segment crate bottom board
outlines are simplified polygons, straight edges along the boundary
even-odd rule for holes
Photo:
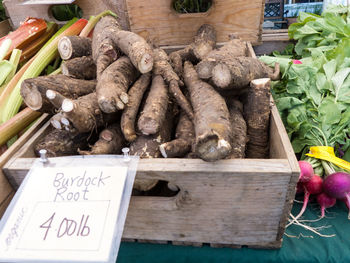
[[[160,244],[171,244],[175,246],[189,246],[198,247],[209,246],[213,248],[224,248],[239,249],[243,248],[262,249],[276,249],[281,248],[282,244],[282,240],[280,241],[272,242],[264,244],[254,245],[242,245],[230,244],[208,243],[193,242],[175,241],[164,241],[158,240],[132,239],[122,238],[122,242],[126,242],[133,243],[135,242],[139,243]]]

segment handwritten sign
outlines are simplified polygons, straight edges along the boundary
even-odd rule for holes
[[[106,167],[102,166],[74,167],[46,167],[40,166],[31,170],[25,181],[25,185],[20,188],[4,217],[1,222],[0,229],[0,262],[24,261],[48,262],[52,261],[73,262],[115,262],[115,247],[118,217],[123,198],[128,171],[128,166]]]

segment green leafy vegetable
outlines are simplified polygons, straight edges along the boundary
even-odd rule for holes
[[[263,56],[259,58],[267,64],[272,65],[277,62],[281,64],[282,79],[272,85],[272,93],[287,131],[295,152],[300,154],[302,159],[309,158],[305,156],[311,146],[333,146],[340,157],[344,154],[346,159],[350,161],[350,47],[350,8],[342,6],[331,6],[320,16],[307,13],[300,13],[297,23],[291,25],[289,29],[289,36],[297,41],[293,51],[290,45],[283,53],[274,52],[272,56]],[[319,171],[323,164],[318,161],[314,163]]]

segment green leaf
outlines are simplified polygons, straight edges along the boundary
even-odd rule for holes
[[[302,41],[302,39],[300,39],[295,46],[295,51],[297,54],[298,55],[302,55],[303,52],[305,48],[308,48],[307,44]]]
[[[298,19],[300,22],[304,22],[307,18],[312,18],[310,19],[317,20],[315,19],[322,17],[320,16],[315,14],[304,12],[299,12],[299,16]]]
[[[329,27],[332,27],[333,32],[337,32],[337,33],[346,35],[345,27],[346,25],[346,21],[340,16],[336,14],[332,13],[326,13],[322,16],[324,16],[326,22]]]
[[[292,146],[295,153],[299,153],[303,150],[306,145],[305,144],[305,140],[302,138],[303,139],[297,138],[291,141],[292,145]]]
[[[278,57],[266,56],[263,56],[259,57],[259,60],[270,66],[274,67],[274,66],[276,62],[279,63],[281,72],[282,74],[288,69],[290,64],[292,60],[288,58]]]
[[[306,35],[319,34],[319,32],[317,31],[312,27],[307,24],[306,24],[302,27],[298,28],[294,34],[294,39],[298,40],[299,39],[305,36]]]
[[[299,29],[304,26],[305,23],[294,23],[290,25],[288,29],[288,34],[289,38],[294,39],[295,39],[294,36],[294,35],[298,29]]]
[[[310,85],[309,94],[310,95],[309,98],[311,100],[318,106],[321,104],[322,98],[322,94],[318,89],[316,85]]]
[[[305,103],[297,98],[293,97],[284,97],[277,100],[276,103],[277,106],[280,111],[287,110],[288,110],[294,107],[299,105],[303,105]]]
[[[329,90],[325,87],[326,85],[327,79],[324,73],[317,73],[316,78],[316,85],[317,89],[321,92],[322,92]]]
[[[348,76],[350,72],[350,68],[344,68],[340,70],[332,77],[332,82],[334,86],[336,99],[337,100],[339,96],[339,92],[342,87],[343,84],[345,80]]]
[[[344,125],[348,125],[350,121],[350,108],[347,108],[345,112],[342,113],[340,122],[339,123],[340,126]]]
[[[319,111],[319,118],[322,123],[330,125],[339,123],[339,122],[341,118],[341,110],[336,102],[330,98],[325,98],[322,102],[318,109]]]
[[[350,162],[350,149],[348,149],[345,153],[343,157],[341,158],[343,159],[349,162]]]
[[[344,59],[338,67],[337,69],[339,70],[341,69],[350,67],[350,57],[345,57]]]
[[[347,77],[344,82],[341,88],[338,93],[337,101],[342,102],[348,104],[350,104],[350,77]],[[348,107],[349,107],[349,105],[345,106]]]
[[[342,39],[339,43],[337,47],[332,50],[327,52],[326,55],[329,60],[334,59],[336,59],[337,63],[337,65],[341,65],[346,57],[350,57],[350,47],[349,49],[350,43],[350,38],[345,38],[347,39]]]
[[[336,70],[336,66],[337,64],[335,59],[332,60],[324,64],[323,67],[324,71],[326,75],[327,80],[331,80],[332,78],[335,74]]]
[[[326,7],[328,8],[324,10],[323,14],[327,13],[340,14],[344,14],[348,12],[348,8],[346,6],[340,5],[330,4]]]

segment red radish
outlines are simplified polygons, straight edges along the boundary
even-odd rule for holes
[[[308,192],[310,194],[318,194],[322,193],[323,181],[323,180],[320,176],[316,175],[313,175],[310,180],[306,183],[305,184],[306,191],[304,192]]]
[[[300,182],[298,182],[296,188],[296,194],[300,194],[304,193],[304,184]]]
[[[339,199],[344,199],[344,200],[348,207],[350,207],[350,175],[346,173],[342,172],[337,172],[327,176],[324,182],[323,189],[324,187],[324,192],[330,196],[331,197]],[[350,215],[349,218],[350,220]]]
[[[312,167],[310,163],[306,161],[298,161],[301,172],[300,171],[299,182],[300,182],[304,183],[310,181],[314,174],[313,168]]]
[[[329,197],[326,193],[322,193],[317,196],[317,201],[321,208],[321,218],[325,217],[325,209],[334,206],[336,203],[336,199],[332,197]]]
[[[305,211],[309,200],[310,194],[320,194],[322,191],[322,187],[323,181],[321,177],[317,175],[313,175],[310,180],[306,183],[304,185],[304,200],[302,209],[296,217],[296,219],[300,218]]]

